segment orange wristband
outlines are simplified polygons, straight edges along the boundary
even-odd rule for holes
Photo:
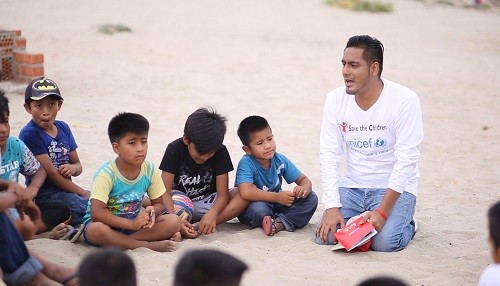
[[[387,221],[388,216],[386,215],[388,214],[386,214],[379,209],[374,210],[381,215],[383,219]]]

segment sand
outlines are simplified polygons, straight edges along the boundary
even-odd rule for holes
[[[395,1],[393,14],[380,14],[348,11],[327,6],[322,1],[244,0],[196,1],[56,1],[18,1],[0,0],[0,25],[20,29],[28,40],[28,52],[44,52],[46,75],[58,83],[65,101],[58,118],[69,123],[79,145],[78,152],[85,171],[74,181],[89,189],[94,171],[103,161],[114,158],[106,133],[108,120],[119,111],[139,112],[151,121],[148,159],[158,165],[167,143],[181,136],[186,117],[198,107],[211,105],[229,118],[226,143],[235,166],[243,153],[236,132],[239,121],[248,115],[260,114],[269,120],[276,138],[278,151],[287,155],[312,180],[314,191],[322,195],[318,165],[319,132],[323,103],[327,92],[342,84],[340,58],[348,37],[357,34],[368,34],[378,37],[386,47],[383,77],[405,85],[418,92],[422,103],[425,136],[420,163],[421,176],[416,216],[420,231],[406,249],[395,253],[362,253],[330,252],[329,247],[313,244],[312,236],[323,208],[322,203],[308,226],[293,233],[281,232],[274,237],[266,237],[260,229],[251,230],[236,221],[219,226],[216,233],[180,243],[174,253],[158,253],[145,249],[126,251],[136,263],[140,285],[171,285],[175,264],[186,250],[197,248],[217,248],[243,259],[250,267],[241,285],[353,285],[366,278],[381,275],[400,277],[412,285],[475,285],[483,268],[492,262],[487,243],[486,212],[489,206],[500,198],[498,172],[500,168],[500,79],[497,72],[500,62],[500,16],[496,11],[483,11],[415,1]],[[29,247],[56,262],[76,267],[84,256],[94,249],[81,240],[77,243],[41,239],[28,242]],[[11,101],[11,133],[16,136],[31,116],[22,109],[24,85],[2,82]],[[97,29],[104,24],[124,24],[132,29],[132,33],[100,34]],[[230,181],[234,182],[234,172],[230,172]]]

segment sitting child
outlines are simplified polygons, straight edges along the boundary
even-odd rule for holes
[[[492,259],[493,257],[494,264],[489,265],[482,273],[480,277],[478,286],[500,285],[500,200],[489,209],[488,215],[489,235],[489,241],[491,249]]]
[[[108,134],[113,150],[117,155],[116,159],[106,162],[99,168],[94,176],[89,202],[84,220],[84,237],[88,244],[117,247],[123,249],[134,249],[140,247],[144,247],[163,252],[175,250],[175,242],[170,238],[180,239],[181,218],[173,214],[163,214],[165,210],[162,197],[165,192],[165,188],[163,184],[159,173],[151,162],[145,161],[148,149],[148,142],[149,122],[141,115],[133,113],[119,113],[111,119],[108,128]],[[152,203],[144,209],[142,203],[146,192]]]
[[[63,105],[63,99],[55,82],[43,77],[34,79],[26,88],[24,109],[33,117],[21,130],[19,137],[28,147],[46,171],[47,177],[37,194],[34,202],[42,209],[46,208],[45,205],[57,202],[67,205],[71,212],[70,225],[81,225],[88,200],[89,192],[71,181],[71,177],[78,176],[82,173],[82,167],[77,152],[77,144],[68,124],[55,118]],[[25,180],[28,186],[31,182],[32,178],[28,176]]]
[[[259,116],[249,116],[240,123],[237,133],[243,145],[242,149],[246,153],[239,162],[237,170],[235,183],[242,198],[246,200],[252,201],[243,213],[238,216],[239,220],[253,228],[262,226],[266,235],[271,236],[282,230],[292,231],[305,226],[309,222],[317,207],[318,199],[316,195],[312,190],[312,183],[294,164],[283,155],[276,152],[276,145],[272,131],[266,119]],[[283,177],[289,184],[294,182],[298,185],[290,191],[282,189],[282,181]]]
[[[187,251],[177,263],[175,269],[174,286],[190,286],[194,285],[199,286],[239,286],[244,272],[249,268],[244,262],[229,254],[215,249],[199,249]]]
[[[45,171],[23,141],[10,135],[10,128],[9,119],[10,115],[9,102],[4,91],[0,89],[0,138],[1,160],[0,179],[6,180],[18,183],[19,178],[19,174],[31,177],[31,182],[20,195],[28,200],[32,200],[37,194],[46,177]],[[66,235],[68,231],[64,222],[69,222],[70,216],[69,208],[65,205],[60,203],[51,203],[46,205],[42,205],[40,209],[42,215],[33,223],[27,216],[21,217],[16,208],[10,208],[6,213],[12,221],[16,228],[20,233],[24,240],[28,240],[33,238],[35,234],[46,238],[59,239]],[[54,213],[59,215],[53,215]]]
[[[196,226],[198,232],[193,232],[193,227],[185,220],[182,233],[185,237],[193,238],[200,234],[209,234],[214,232],[217,225],[236,217],[248,204],[235,191],[229,192],[228,183],[229,185],[228,173],[234,169],[227,149],[223,144],[224,137],[226,132],[226,118],[211,109],[199,108],[188,117],[185,124],[183,137],[175,140],[168,145],[160,165],[163,181],[168,194],[174,191],[180,191],[189,197],[193,203],[194,210],[191,222],[199,222]],[[171,196],[166,196],[166,206],[169,212],[173,212],[173,205]]]
[[[136,286],[137,282],[136,269],[133,260],[125,253],[121,250],[113,249],[101,249],[89,254],[85,257],[79,266],[77,276],[79,280],[79,286],[106,286],[110,285],[129,286]]]

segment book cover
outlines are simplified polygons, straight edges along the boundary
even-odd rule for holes
[[[331,250],[336,250],[344,248],[348,251],[350,251],[355,248],[362,245],[367,242],[371,238],[378,233],[372,225],[367,220],[364,224],[359,223],[364,219],[360,216],[352,222],[348,224],[343,228],[338,230],[334,235],[337,240],[341,246],[335,245]]]

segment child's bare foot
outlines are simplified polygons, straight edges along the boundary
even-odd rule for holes
[[[278,232],[284,230],[284,226],[280,218],[272,219],[271,216],[265,216],[263,219],[262,223],[262,227],[264,231],[265,235],[272,236]]]
[[[63,223],[59,223],[61,224],[55,226],[54,228],[49,231],[44,232],[39,234],[34,237],[37,238],[47,238],[57,240],[61,239],[64,235],[65,236],[70,229],[66,227],[68,226],[67,225]]]
[[[174,234],[170,239],[170,240],[178,242],[181,242],[182,240],[182,236],[180,232],[178,232]]]
[[[149,242],[147,247],[155,251],[162,252],[170,252],[175,250],[175,246],[176,244],[174,241],[170,240],[162,240],[164,241],[159,241]]]

